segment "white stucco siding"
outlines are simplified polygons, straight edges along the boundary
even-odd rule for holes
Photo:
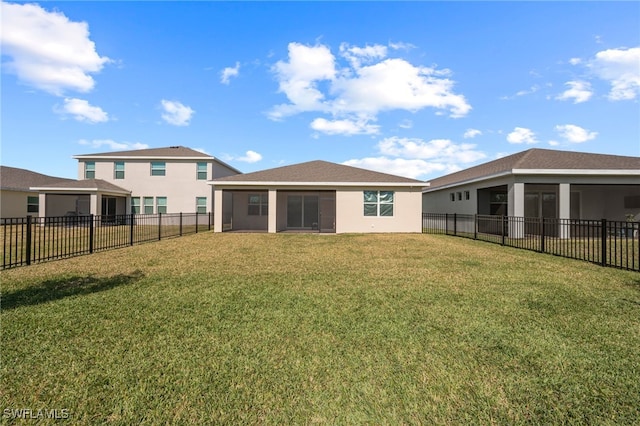
[[[167,213],[196,212],[196,197],[207,197],[207,212],[212,211],[213,203],[213,195],[211,186],[207,184],[207,180],[197,180],[197,164],[200,160],[135,160],[131,159],[123,160],[125,179],[115,179],[114,172],[114,164],[118,159],[88,161],[95,161],[95,178],[107,181],[126,189],[131,190],[131,197],[154,197],[154,205],[156,197],[167,197]],[[211,179],[215,172],[218,178],[235,172],[205,159],[200,162],[207,162],[207,179]],[[165,176],[151,176],[151,165],[152,161],[165,162]],[[84,163],[80,160],[79,165],[80,176],[84,179]]]
[[[425,213],[452,213],[473,215],[478,213],[478,190],[480,189],[506,185],[512,184],[514,179],[502,177],[495,179],[479,182],[448,187],[439,190],[429,191],[422,194],[422,211]],[[468,190],[470,199],[466,199],[465,194]],[[455,200],[451,202],[451,194],[453,194]],[[460,201],[458,195],[459,193],[462,199]]]
[[[421,188],[359,188],[357,189],[341,189],[336,191],[336,233],[375,233],[398,232],[417,233],[421,232]],[[393,217],[364,216],[364,190],[394,191],[394,206]]]

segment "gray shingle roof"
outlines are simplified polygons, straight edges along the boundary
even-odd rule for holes
[[[640,176],[640,157],[620,156],[555,150],[541,149],[534,148],[460,171],[431,180],[429,190],[440,187],[459,183],[523,169],[534,170],[636,170]]]
[[[291,165],[245,174],[224,177],[212,180],[215,182],[271,182],[304,183],[407,183],[425,184],[424,182],[417,180],[363,169],[324,161],[317,160],[298,164]]]
[[[75,180],[50,176],[24,169],[5,166],[0,166],[0,188],[4,190],[27,191],[32,187],[53,184],[67,184],[71,182],[75,182]]]
[[[173,146],[169,147],[156,148],[133,150],[109,152],[78,155],[74,156],[74,158],[87,157],[191,157],[214,158],[214,157],[208,154],[200,152],[184,146]]]

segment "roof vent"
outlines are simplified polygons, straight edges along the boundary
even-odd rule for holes
[[[180,148],[180,146],[170,146],[171,149],[175,149]]]

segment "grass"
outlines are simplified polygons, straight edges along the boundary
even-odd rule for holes
[[[640,422],[640,274],[471,240],[434,235],[390,235],[218,234],[206,233],[2,272],[2,324],[0,408],[68,409],[74,424],[238,423],[509,424],[630,424]]]

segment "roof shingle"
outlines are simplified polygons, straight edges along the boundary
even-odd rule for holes
[[[407,183],[425,184],[423,181],[353,167],[324,161],[313,161],[244,174],[224,177],[212,180],[215,182],[271,182],[304,183]]]
[[[636,170],[640,175],[640,157],[622,156],[588,153],[542,149],[534,148],[482,164],[431,180],[429,190],[444,186],[450,185],[522,169],[533,170]]]
[[[30,187],[53,184],[67,184],[71,182],[75,182],[75,180],[50,176],[24,169],[6,166],[0,166],[0,188],[4,190],[25,191],[29,191]]]
[[[73,156],[74,158],[95,157],[176,157],[191,157],[214,158],[210,155],[184,146],[173,146],[169,147],[155,148],[111,152],[86,154]]]

